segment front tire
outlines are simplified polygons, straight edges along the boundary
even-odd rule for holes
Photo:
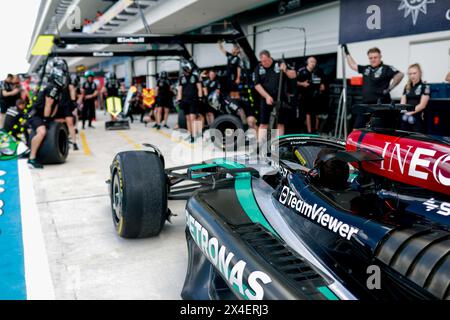
[[[111,183],[110,192],[113,222],[119,236],[125,238],[146,238],[158,236],[163,227],[168,214],[167,201],[167,188],[166,177],[163,164],[159,156],[153,153],[144,151],[132,151],[120,153],[114,159],[111,172]]]

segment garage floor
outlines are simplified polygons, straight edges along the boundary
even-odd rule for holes
[[[202,153],[193,151],[193,147],[184,142],[176,143],[171,130],[159,131],[146,127],[137,120],[129,131],[105,131],[104,126],[105,115],[98,113],[99,121],[95,123],[96,129],[88,129],[81,133],[83,144],[79,140],[80,152],[71,151],[67,164],[54,166],[46,166],[44,170],[32,172],[37,204],[40,216],[56,299],[179,299],[185,276],[187,260],[187,253],[184,235],[184,201],[169,202],[169,207],[178,216],[173,218],[173,224],[167,224],[159,237],[145,240],[125,240],[118,237],[115,232],[112,221],[107,185],[105,181],[109,178],[109,166],[115,154],[121,151],[141,149],[141,143],[149,142],[158,146],[165,156],[167,166],[180,165],[180,162],[199,160],[195,159],[183,159],[183,156],[191,157]],[[172,116],[169,125],[173,126],[174,120]]]

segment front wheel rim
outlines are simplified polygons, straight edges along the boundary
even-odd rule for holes
[[[112,192],[113,208],[114,222],[118,225],[122,218],[122,198],[123,200],[122,191],[120,185],[120,179],[117,173],[114,175]]]

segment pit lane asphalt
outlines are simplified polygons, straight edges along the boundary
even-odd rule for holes
[[[83,145],[79,140],[80,151],[75,152],[71,150],[67,163],[60,165],[46,166],[44,170],[32,170],[33,184],[45,242],[53,285],[56,299],[179,299],[185,277],[187,264],[187,252],[184,233],[185,201],[171,201],[168,206],[177,216],[172,219],[172,224],[166,224],[160,236],[152,239],[134,240],[126,240],[117,236],[112,222],[108,187],[105,182],[109,177],[109,167],[115,154],[122,151],[141,149],[141,143],[155,143],[166,157],[166,166],[180,165],[170,156],[177,147],[180,153],[186,153],[191,147],[186,143],[177,143],[172,140],[170,129],[159,132],[136,121],[128,131],[105,131],[104,122],[107,118],[102,112],[98,112],[98,121],[94,123],[95,128],[82,131]],[[172,115],[168,124],[173,127],[175,119]]]

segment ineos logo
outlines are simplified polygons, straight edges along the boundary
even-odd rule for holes
[[[390,172],[399,171],[403,176],[406,172],[408,176],[424,180],[428,180],[428,173],[421,171],[420,168],[427,169],[431,169],[435,181],[444,186],[450,186],[450,177],[445,176],[442,172],[448,172],[447,166],[450,162],[450,154],[444,154],[434,161],[433,156],[435,158],[437,151],[423,148],[416,148],[414,151],[412,146],[407,146],[407,148],[402,148],[401,144],[394,144],[394,147],[390,142],[386,142],[382,155],[384,160],[381,164],[381,170],[386,170]],[[406,170],[407,163],[409,166],[409,170]],[[396,161],[398,163],[393,166]]]

